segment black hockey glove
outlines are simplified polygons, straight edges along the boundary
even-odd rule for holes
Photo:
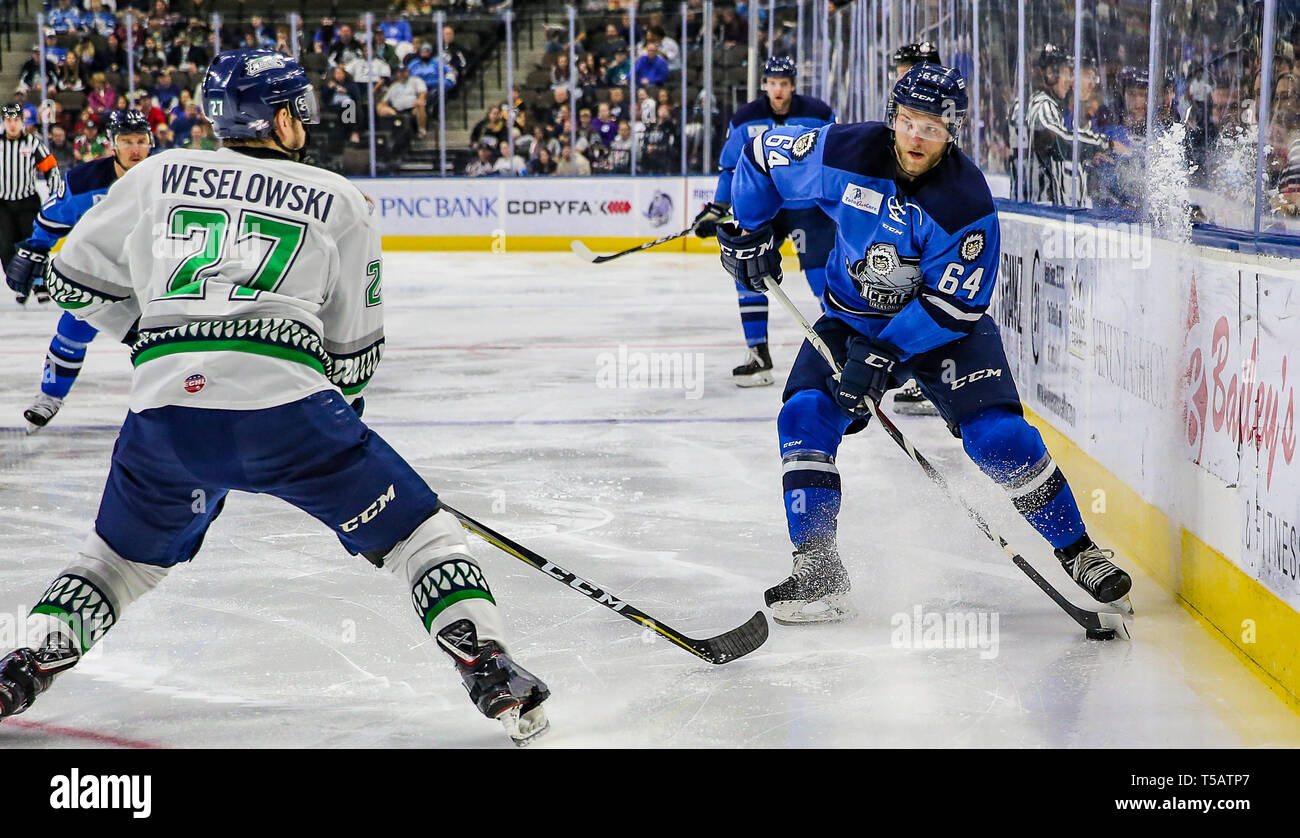
[[[838,382],[832,378],[827,382],[840,408],[848,415],[860,418],[868,418],[871,414],[863,399],[868,399],[877,404],[890,386],[891,377],[897,363],[897,350],[889,344],[858,335],[848,342],[848,355]]]
[[[717,233],[723,266],[742,285],[753,292],[762,293],[766,290],[768,281],[779,284],[782,278],[781,259],[778,241],[770,225],[765,225],[749,233],[742,233],[734,221],[717,226]]]
[[[695,235],[700,238],[710,238],[716,235],[718,223],[731,214],[730,204],[717,202],[709,202],[693,220],[693,230]]]
[[[31,291],[33,282],[43,275],[48,258],[48,249],[19,246],[5,268],[5,277],[7,285],[16,293],[18,304],[24,304]]]
[[[359,418],[363,416],[365,407],[365,401],[364,396],[359,396],[351,402],[350,405]]]

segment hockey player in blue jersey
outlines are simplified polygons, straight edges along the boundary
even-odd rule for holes
[[[733,175],[743,149],[755,136],[774,126],[819,127],[836,121],[831,107],[819,99],[795,93],[796,66],[788,56],[768,58],[763,69],[764,96],[739,108],[731,120],[719,163],[721,171],[714,199],[703,208],[693,222],[695,234],[703,239],[714,236],[719,220],[730,214]],[[825,265],[834,241],[834,225],[812,202],[794,201],[783,208],[773,223],[795,241],[801,267],[815,295],[820,299],[825,283]],[[748,289],[737,283],[741,321],[749,352],[744,363],[733,370],[733,380],[740,387],[771,385],[774,381],[770,353],[767,343],[768,302],[766,296]]]
[[[805,341],[787,382],[778,423],[788,530],[795,549],[793,574],[764,595],[779,622],[835,621],[850,616],[850,581],[838,554],[835,529],[842,499],[836,457],[843,435],[863,429],[869,416],[864,399],[875,401],[909,377],[915,377],[978,467],[1005,488],[1018,511],[1048,541],[1071,578],[1098,601],[1112,602],[1126,597],[1132,581],[1087,534],[1070,488],[1035,429],[1026,422],[995,323],[986,312],[997,278],[1000,225],[983,173],[954,145],[968,106],[964,81],[954,69],[925,63],[913,67],[893,88],[885,123],[834,125],[818,129],[775,128],[747,142],[732,185],[734,222],[717,227],[724,267],[755,293],[780,280],[779,236],[770,223],[787,201],[815,201],[837,224],[837,240],[828,268],[823,315],[815,326],[844,370],[838,382],[819,353]]]
[[[22,243],[6,270],[6,280],[11,289],[24,296],[31,287],[44,285],[44,270],[51,248],[70,231],[80,218],[105,195],[114,182],[150,154],[153,136],[147,118],[138,110],[113,111],[107,118],[106,133],[114,155],[74,166],[67,172],[62,196],[53,196],[43,206],[36,220],[32,236]],[[64,311],[48,350],[41,383],[41,394],[23,414],[30,435],[46,425],[58,411],[80,372],[88,345],[97,333],[96,329],[71,314]]]
[[[53,300],[115,338],[136,327],[129,411],[119,434],[93,531],[33,609],[26,624],[34,643],[0,657],[0,718],[23,712],[123,617],[124,610],[194,558],[232,491],[270,494],[306,512],[331,529],[347,550],[392,573],[433,644],[448,655],[479,713],[501,721],[518,745],[545,731],[547,687],[506,654],[504,618],[456,520],[417,472],[360,418],[359,398],[379,365],[384,345],[381,236],[368,199],[343,176],[300,162],[319,111],[309,76],[295,60],[268,50],[234,50],[215,58],[202,84],[205,115],[225,144],[220,150],[178,149],[141,161],[76,225],[51,263],[48,282]]]

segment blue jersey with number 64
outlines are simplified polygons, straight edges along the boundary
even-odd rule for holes
[[[892,133],[883,123],[857,123],[810,130],[788,127],[770,129],[746,143],[731,186],[734,217],[744,229],[755,229],[772,219],[785,205],[815,203],[837,224],[836,242],[827,267],[826,314],[899,348],[901,361],[968,335],[989,305],[996,282],[1000,238],[995,206],[983,175],[969,158],[953,145],[934,168],[910,182],[897,179]]]

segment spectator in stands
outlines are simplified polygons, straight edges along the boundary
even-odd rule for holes
[[[213,150],[217,148],[216,138],[209,123],[204,122],[193,124],[189,138],[184,141],[183,147],[189,149]]]
[[[527,167],[527,174],[532,175],[546,176],[555,174],[557,166],[549,148],[543,146],[540,150],[537,156],[530,160]]]
[[[165,70],[159,75],[151,93],[159,107],[168,112],[176,106],[180,95],[180,91],[173,82],[173,78],[170,72]]]
[[[125,74],[128,65],[126,52],[116,34],[106,35],[106,46],[97,49],[96,55],[97,69],[102,71]]]
[[[174,38],[172,47],[166,52],[166,64],[188,72],[204,71],[209,63],[209,55],[202,42],[187,32],[178,35]]]
[[[625,91],[624,87],[621,87],[610,90],[609,112],[611,116],[615,121],[626,118],[631,119],[632,115],[626,104]]]
[[[552,101],[539,104],[536,111],[537,122],[547,125],[556,125],[561,124],[561,112],[567,110],[570,103],[568,90],[563,87],[556,87],[552,92]]]
[[[86,89],[85,80],[82,75],[80,62],[74,53],[69,53],[60,66],[57,76],[57,87],[60,92],[80,92]]]
[[[562,52],[558,57],[550,73],[552,88],[565,87],[569,86],[570,76],[570,69],[569,56]]]
[[[322,89],[321,105],[327,110],[346,118],[350,113],[353,120],[357,119],[358,105],[362,98],[360,87],[353,81],[344,66],[334,65]]]
[[[153,72],[161,71],[168,63],[166,55],[158,43],[152,36],[147,36],[144,41],[142,47],[138,47],[135,62],[136,68]]]
[[[639,87],[637,93],[637,106],[633,113],[641,123],[647,125],[654,122],[657,109],[657,104],[649,95],[648,90],[644,87]]]
[[[477,149],[477,157],[469,162],[465,168],[465,175],[473,177],[479,177],[497,174],[494,167],[491,148],[484,144],[480,144]]]
[[[679,127],[668,105],[659,105],[652,121],[648,123],[642,136],[642,151],[644,158],[644,169],[647,173],[664,174],[673,173],[677,160],[677,153],[679,134]]]
[[[261,47],[269,49],[274,48],[277,42],[277,28],[266,22],[261,15],[252,15],[249,21],[248,29],[252,31]]]
[[[652,41],[646,44],[645,53],[636,61],[636,75],[637,81],[656,86],[662,85],[667,81],[669,73],[668,63],[658,52],[658,44]]]
[[[591,53],[586,53],[579,58],[578,63],[577,81],[580,88],[590,88],[600,85],[601,77],[596,68],[596,56]]]
[[[618,28],[614,23],[606,24],[604,39],[602,43],[598,46],[596,51],[599,57],[603,58],[608,62],[612,62],[618,52],[627,52],[628,48],[627,42],[620,34]]]
[[[146,20],[146,26],[150,32],[160,32],[163,39],[168,39],[180,29],[184,22],[180,14],[174,12],[170,9],[166,0],[156,0],[151,11]]]
[[[555,174],[565,176],[589,176],[593,170],[587,158],[580,152],[575,154],[571,146],[565,142],[562,146],[560,159],[557,163]]]
[[[332,65],[346,66],[358,58],[365,59],[365,46],[354,36],[352,28],[345,24],[338,26],[337,35],[329,50],[329,60]]]
[[[51,60],[57,65],[61,65],[69,50],[59,45],[58,37],[54,30],[47,27],[45,31],[45,51],[47,58]]]
[[[413,115],[417,124],[419,136],[425,136],[428,115],[427,88],[422,79],[411,75],[409,67],[403,65],[397,68],[395,78],[387,88],[382,99],[375,108],[379,116]]]
[[[451,25],[444,25],[443,32],[444,51],[442,58],[455,72],[459,80],[469,67],[469,61],[465,52],[455,43],[456,33]]]
[[[58,0],[58,5],[47,12],[46,24],[57,33],[74,33],[79,29],[81,15],[79,10],[72,5],[71,0]]]
[[[65,172],[76,163],[76,153],[73,143],[68,141],[66,129],[61,125],[55,124],[50,127],[48,149],[54,157],[61,171]]]
[[[619,120],[617,134],[611,142],[609,148],[610,153],[606,161],[605,170],[614,173],[630,173],[631,152],[634,140],[630,123],[626,120]]]
[[[481,142],[494,146],[501,140],[507,137],[506,119],[500,106],[492,106],[483,119],[479,120],[471,130],[470,139],[472,144],[477,144]]]
[[[146,89],[136,88],[134,107],[143,113],[149,121],[152,129],[156,130],[161,125],[166,125],[168,121],[166,115],[162,109],[158,107]]]
[[[105,74],[101,72],[97,72],[91,75],[91,90],[87,99],[87,105],[95,114],[104,114],[114,109],[117,101],[117,92],[108,86]]]
[[[177,136],[186,137],[190,136],[193,125],[198,124],[204,121],[197,104],[189,96],[189,91],[182,91],[182,97],[184,104],[178,104],[178,110],[171,115],[169,126]]]
[[[493,168],[496,174],[507,176],[520,176],[526,173],[527,166],[522,158],[517,153],[511,156],[508,142],[503,141],[498,144],[498,156]]]
[[[383,33],[387,42],[393,45],[394,49],[404,54],[414,50],[412,29],[408,20],[399,16],[396,6],[393,7],[385,15],[378,27]]]
[[[315,51],[328,53],[336,38],[336,29],[332,17],[323,17],[320,26],[313,35],[313,46]]]
[[[105,9],[101,0],[89,0],[86,11],[80,16],[79,25],[81,29],[105,37],[115,32],[117,27],[117,21],[114,15]]]
[[[100,134],[97,117],[91,116],[84,121],[80,133],[74,144],[74,152],[77,162],[87,162],[105,156],[110,147],[106,138]]]
[[[442,74],[443,88],[449,92],[456,87],[457,79],[453,69],[449,67],[434,55],[434,46],[427,42],[420,45],[418,56],[407,64],[412,74],[422,79],[430,90],[437,90],[439,83],[439,74],[441,69]]]
[[[25,93],[31,88],[40,84],[40,62],[39,57],[40,49],[39,45],[34,45],[31,52],[31,57],[22,65],[16,90]],[[58,66],[52,59],[47,56],[45,64],[46,75],[47,79],[54,79],[58,71]]]
[[[287,26],[280,25],[276,27],[276,38],[274,47],[275,51],[283,55],[291,57],[293,54],[293,48],[290,42],[290,32]]]
[[[631,65],[627,50],[621,50],[616,52],[605,74],[605,85],[615,87],[627,86],[631,71]]]
[[[344,65],[350,77],[363,89],[370,83],[378,85],[386,84],[391,76],[392,70],[388,63],[378,55],[367,61],[364,54],[356,58]]]
[[[155,132],[157,139],[159,148],[171,148],[176,147],[176,135],[168,125],[158,126]]]
[[[597,107],[597,114],[590,124],[591,131],[597,136],[605,147],[609,148],[618,132],[618,121],[612,116],[609,103],[599,103]]]
[[[69,52],[75,55],[80,63],[83,74],[88,78],[89,74],[98,69],[95,45],[90,36],[83,36],[82,40]]]
[[[722,35],[725,47],[732,47],[746,42],[748,37],[748,25],[746,20],[738,15],[734,9],[726,9],[721,14],[721,21]]]
[[[387,39],[382,30],[376,29],[373,35],[374,40],[373,53],[376,59],[384,61],[389,66],[390,74],[404,63],[395,48]]]
[[[648,29],[647,40],[652,40],[657,43],[659,53],[668,64],[670,72],[681,70],[681,48],[677,41],[667,34],[662,26],[655,25]]]
[[[529,159],[535,159],[544,150],[549,151],[553,159],[559,156],[560,142],[556,137],[550,135],[546,129],[540,126],[534,129],[528,155]]]

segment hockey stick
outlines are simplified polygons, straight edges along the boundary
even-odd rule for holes
[[[590,582],[565,569],[470,517],[442,503],[442,507],[456,517],[465,528],[506,553],[532,566],[552,578],[567,585],[592,600],[657,633],[699,657],[713,664],[724,664],[750,653],[761,646],[768,639],[769,629],[764,613],[759,611],[743,625],[717,636],[704,639],[691,638],[652,618]]]
[[[1128,628],[1121,614],[1117,612],[1105,611],[1100,612],[1081,608],[1069,601],[999,534],[951,486],[945,478],[878,407],[872,399],[866,398],[865,402],[871,415],[908,456],[921,467],[925,474],[951,498],[955,500],[988,538],[999,546],[1033,582],[1082,627],[1091,639],[1111,639],[1116,636],[1130,639]],[[842,371],[828,347],[810,323],[794,305],[779,285],[774,283],[767,290],[803,329],[809,341],[824,358],[837,379]]]
[[[597,255],[581,241],[575,240],[571,242],[571,251],[585,260],[594,264],[598,264],[616,259],[629,254],[649,249],[676,239],[684,237],[692,233],[694,229],[694,224],[683,231],[612,254],[606,255]],[[731,220],[730,216],[718,220],[718,224]]]

